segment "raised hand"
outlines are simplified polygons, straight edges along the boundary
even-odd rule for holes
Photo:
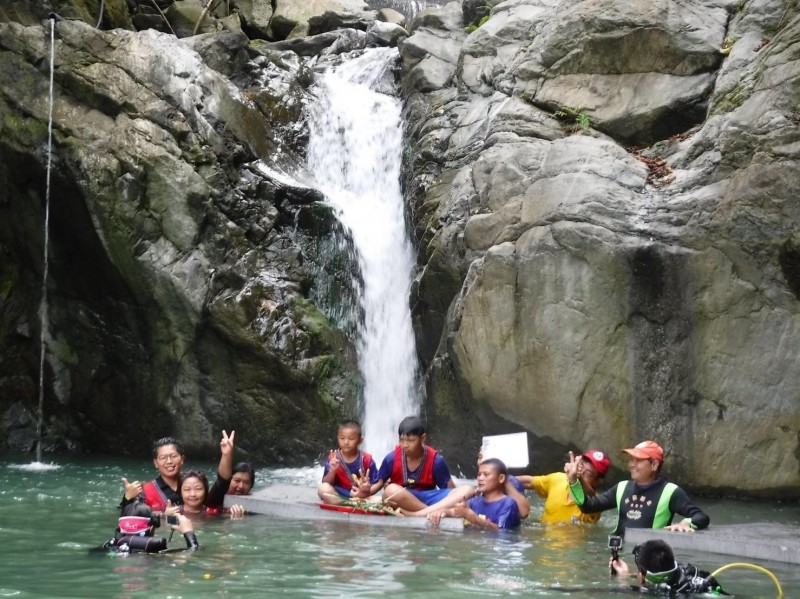
[[[331,450],[328,458],[329,464],[329,471],[335,471],[339,468],[340,464],[337,454],[336,450]]]
[[[141,481],[137,481],[129,482],[124,476],[121,479],[124,489],[124,495],[126,500],[132,500],[142,493],[143,488]]]
[[[565,463],[564,467],[564,471],[567,475],[569,484],[573,484],[577,481],[578,471],[578,465],[580,462],[580,458],[576,458],[572,451],[569,451],[569,457],[568,462]]]
[[[222,455],[232,455],[234,450],[234,443],[235,431],[231,431],[229,436],[224,429],[222,432],[222,438],[220,442],[220,450]]]
[[[372,486],[367,475],[364,473],[363,468],[359,470],[359,476],[353,475],[354,480],[354,484],[351,491],[351,495],[361,498],[369,497]]]

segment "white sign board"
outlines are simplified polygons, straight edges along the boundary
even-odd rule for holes
[[[507,467],[512,468],[520,468],[528,466],[529,462],[528,445],[527,432],[490,436],[484,436],[482,442],[482,455],[483,459],[496,458],[504,462]]]

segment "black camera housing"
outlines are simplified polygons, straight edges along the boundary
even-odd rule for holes
[[[622,548],[623,544],[623,539],[621,536],[613,535],[608,535],[608,541],[607,546],[611,552],[612,558],[612,562],[619,560],[619,553]],[[613,576],[618,575],[612,564],[610,567],[610,574]]]
[[[172,526],[172,525],[176,526],[179,525],[179,521],[176,515],[168,515],[167,517],[166,515],[166,520],[167,524]]]

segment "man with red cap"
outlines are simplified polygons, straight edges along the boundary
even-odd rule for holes
[[[525,488],[534,490],[544,501],[544,510],[540,519],[544,523],[566,523],[577,522],[589,523],[598,522],[601,513],[591,514],[582,512],[571,496],[569,489],[569,482],[567,476],[564,472],[556,472],[550,474],[538,476],[517,476],[519,480]],[[584,494],[595,495],[598,487],[601,483],[610,466],[610,459],[600,450],[592,449],[584,453],[574,460],[576,464],[576,482],[583,490]]]
[[[597,514],[608,509],[617,508],[618,512],[617,526],[613,534],[623,536],[626,528],[664,528],[668,530],[689,532],[709,526],[709,517],[693,503],[687,494],[678,486],[658,477],[664,460],[664,451],[656,442],[648,440],[622,451],[629,456],[628,466],[632,480],[621,482],[598,496],[586,496],[578,479],[579,460],[570,453],[570,460],[564,467],[569,481],[571,494],[581,511],[588,514]],[[675,514],[685,517],[679,523],[671,524]]]

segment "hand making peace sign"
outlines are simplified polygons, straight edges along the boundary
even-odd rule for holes
[[[577,481],[578,471],[578,465],[580,461],[580,457],[576,458],[572,451],[569,451],[569,461],[565,463],[564,467],[564,471],[567,475],[569,484],[573,484]]]

